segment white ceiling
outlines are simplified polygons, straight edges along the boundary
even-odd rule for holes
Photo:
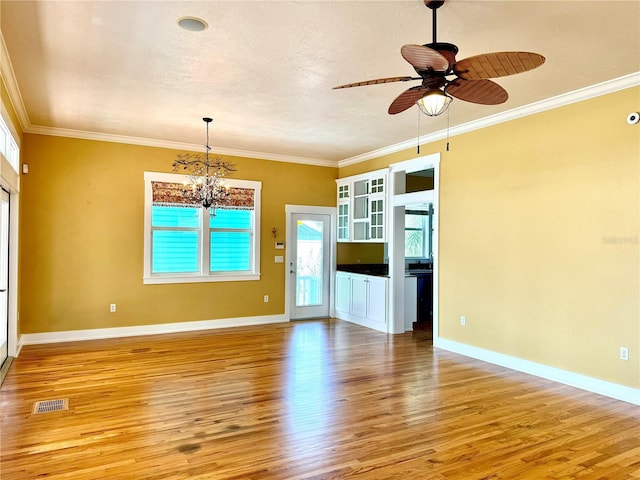
[[[16,103],[25,131],[66,131],[70,134],[112,135],[199,145],[204,143],[203,115],[213,117],[211,146],[218,148],[336,162],[415,138],[418,130],[417,107],[397,115],[386,114],[390,102],[402,91],[419,83],[393,83],[332,91],[332,86],[382,77],[414,75],[412,67],[400,56],[401,45],[431,43],[431,12],[421,0],[389,1],[0,1],[0,25],[13,73],[2,71],[8,84],[14,80],[22,100]],[[438,40],[458,45],[458,60],[484,52],[514,50],[538,52],[548,59],[539,69],[495,80],[509,92],[509,101],[499,106],[482,106],[454,100],[450,108],[450,126],[457,125],[640,71],[640,1],[524,1],[449,0],[438,11]],[[189,32],[177,27],[177,18],[188,15],[203,18],[210,26],[204,32]],[[419,120],[422,135],[447,128],[447,115]]]

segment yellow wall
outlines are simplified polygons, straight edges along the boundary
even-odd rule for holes
[[[628,126],[624,120],[630,111],[640,111],[640,88],[633,88],[450,138],[451,152],[444,152],[442,142],[423,146],[422,155],[442,151],[440,178],[440,227],[439,328],[443,338],[631,387],[640,386],[640,125]],[[341,177],[379,168],[398,161],[416,157],[414,149],[339,170]],[[619,346],[629,346],[630,361],[619,361]],[[460,327],[460,315],[466,315],[466,327]]]
[[[22,226],[20,277],[21,299],[20,305],[21,333],[30,333],[127,326],[279,314],[284,312],[284,264],[273,263],[273,255],[283,253],[274,249],[273,226],[277,228],[279,241],[285,241],[285,204],[334,206],[337,169],[242,158],[230,158],[237,166],[234,178],[262,181],[261,256],[261,281],[157,285],[142,285],[143,257],[144,171],[171,171],[171,165],[178,152],[166,149],[39,135],[25,134],[23,144],[23,160],[29,164],[29,174],[22,176],[21,218]],[[109,303],[117,303],[117,313],[109,313]],[[263,303],[264,294],[270,295],[270,303]]]

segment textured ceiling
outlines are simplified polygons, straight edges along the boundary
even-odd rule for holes
[[[332,91],[335,85],[382,77],[414,75],[412,67],[400,57],[402,44],[431,42],[431,12],[421,0],[401,1],[37,1],[0,1],[0,26],[21,99],[19,110],[27,131],[67,130],[200,145],[204,142],[203,116],[214,117],[211,145],[219,148],[336,162],[415,138],[418,131],[417,108],[395,115],[386,114],[391,100],[414,83],[393,83]],[[460,48],[458,59],[490,51],[518,50],[537,52],[547,57],[546,63],[536,70],[495,80],[509,92],[509,100],[500,106],[484,106],[453,100],[448,121],[453,126],[640,71],[640,1],[475,1],[449,0],[438,12],[438,40],[454,43]],[[204,32],[187,32],[176,26],[177,19],[186,15],[200,17],[210,25]],[[420,119],[421,135],[446,129],[447,115]]]

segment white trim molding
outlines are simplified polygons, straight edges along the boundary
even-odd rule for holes
[[[640,406],[640,389],[637,389],[549,366],[465,344],[434,336],[434,347],[518,371],[563,384]]]
[[[420,143],[423,145],[457,135],[480,129],[571,104],[640,85],[640,71],[631,74],[543,100],[509,110],[493,115],[452,127],[448,130],[442,130],[420,137]],[[355,164],[408,149],[416,147],[416,139],[412,138],[405,141],[356,156],[340,160],[338,166],[343,167]]]
[[[129,136],[69,129],[28,125],[30,126],[23,129],[26,133],[82,139],[154,147],[188,151],[201,152],[203,147],[199,145],[156,139]],[[214,147],[211,153],[215,155],[221,155],[301,164],[330,167],[337,167],[336,161],[294,156],[280,154],[249,151],[219,147]]]
[[[242,317],[222,319],[181,322],[140,326],[119,327],[66,331],[23,334],[20,339],[20,347],[25,345],[55,343],[91,340],[162,334],[187,332],[245,326],[251,326],[289,322],[288,318],[283,315],[271,315],[267,316]]]

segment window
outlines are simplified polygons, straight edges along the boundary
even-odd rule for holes
[[[259,266],[259,225],[261,182],[227,179],[230,190],[230,201],[223,208],[205,209],[201,205],[189,203],[182,195],[186,175],[145,172],[145,207],[144,284],[256,280],[260,279]]]
[[[0,154],[4,155],[5,157],[16,172],[18,171],[19,159],[19,149],[11,133],[8,125],[0,115]]]
[[[431,259],[432,255],[432,211],[432,206],[429,206],[429,210],[424,211],[416,210],[405,210],[405,258],[422,259]]]

